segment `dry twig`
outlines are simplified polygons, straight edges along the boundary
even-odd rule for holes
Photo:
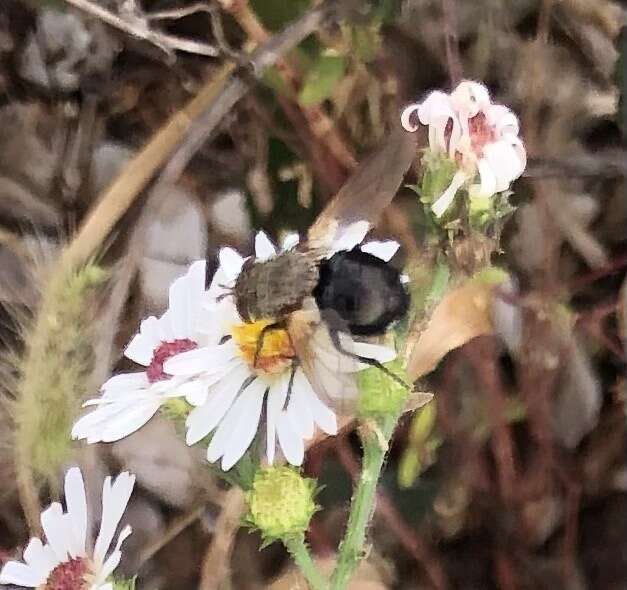
[[[229,572],[230,556],[233,547],[235,536],[241,525],[241,518],[246,506],[244,491],[237,487],[233,487],[225,494],[221,511],[216,523],[213,538],[208,547],[203,561],[201,575],[200,590],[211,590],[221,587]]]
[[[212,57],[218,56],[219,52],[214,46],[200,42],[182,38],[155,30],[148,26],[149,18],[140,14],[135,15],[132,20],[124,19],[104,8],[88,0],[64,0],[69,4],[132,36],[146,41],[154,45],[170,55],[177,51]],[[153,14],[150,18],[156,18]]]

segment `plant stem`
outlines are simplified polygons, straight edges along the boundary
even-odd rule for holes
[[[305,578],[311,590],[328,590],[328,582],[313,562],[311,555],[305,542],[304,534],[289,536],[283,540],[284,544]]]
[[[339,547],[339,554],[335,570],[331,579],[331,590],[345,590],[354,572],[365,553],[366,530],[374,512],[377,485],[382,469],[387,449],[387,443],[390,439],[400,415],[398,412],[393,416],[388,416],[378,422],[374,427],[362,430],[363,455],[362,472],[352,500],[345,536]],[[380,432],[373,431],[373,428],[378,428]]]

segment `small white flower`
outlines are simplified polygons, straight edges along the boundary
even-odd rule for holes
[[[423,102],[408,106],[401,115],[401,123],[407,131],[417,131],[418,125],[411,120],[417,114],[419,122],[429,127],[429,146],[432,151],[446,154],[457,163],[458,169],[446,191],[433,203],[432,208],[436,216],[440,217],[450,206],[457,192],[464,184],[473,183],[478,175],[479,183],[469,188],[483,197],[507,190],[512,182],[522,174],[526,166],[526,154],[524,146],[519,137],[519,122],[513,112],[505,106],[492,103],[487,88],[478,82],[462,81],[450,95],[440,91],[431,92]]]
[[[317,396],[316,385],[336,398],[353,397],[358,393],[354,373],[367,367],[337,350],[323,324],[311,336],[312,368],[316,381],[314,385],[300,366],[294,363],[296,355],[287,331],[281,328],[266,332],[258,356],[257,343],[262,331],[271,321],[244,322],[238,313],[232,298],[223,296],[233,286],[245,260],[234,250],[224,248],[220,253],[220,265],[209,290],[211,297],[222,297],[220,301],[212,304],[220,318],[220,337],[228,339],[221,344],[200,348],[179,355],[165,362],[165,370],[170,374],[192,380],[197,389],[192,396],[196,403],[187,420],[187,443],[191,446],[214,431],[206,456],[211,463],[221,459],[222,470],[229,470],[245,453],[257,433],[265,405],[266,427],[266,456],[269,463],[274,461],[277,440],[285,458],[293,465],[301,465],[304,454],[304,441],[312,437],[316,426],[332,436],[337,430],[336,414]],[[340,334],[341,343],[345,350],[383,362],[393,360],[396,352],[383,346],[353,341],[348,335]],[[255,242],[256,259],[265,261],[278,253],[264,232],[259,232]],[[369,242],[364,249],[387,260],[397,251],[399,245],[394,242]],[[354,247],[355,237],[342,236],[342,247]],[[297,242],[297,238],[289,236],[282,246],[293,247]],[[316,313],[315,304],[311,299],[312,312]]]
[[[113,551],[109,552],[113,539],[134,487],[135,477],[126,472],[121,473],[113,482],[109,476],[104,481],[102,499],[102,513],[100,529],[92,552],[87,550],[88,522],[86,494],[81,472],[77,467],[69,469],[65,478],[65,492],[66,512],[57,501],[41,513],[41,524],[47,540],[46,544],[37,538],[32,538],[24,551],[24,562],[11,561],[6,563],[0,572],[0,584],[11,584],[43,590],[50,588],[57,590],[113,590],[113,584],[106,581],[119,564],[121,557],[121,545],[132,532],[130,526],[125,526],[120,533]]]
[[[87,401],[84,406],[96,406],[96,409],[79,419],[72,429],[72,437],[76,439],[86,439],[88,443],[116,441],[129,435],[147,423],[165,402],[174,397],[186,396],[190,393],[183,378],[174,378],[163,370],[163,362],[175,355],[212,342],[211,315],[204,305],[205,287],[205,261],[197,261],[192,264],[185,275],[174,281],[169,292],[169,309],[159,318],[151,317],[141,322],[139,333],[135,335],[125,350],[126,357],[146,367],[146,371],[114,375],[103,385],[101,397]]]

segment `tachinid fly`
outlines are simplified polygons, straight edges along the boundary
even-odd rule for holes
[[[271,259],[262,261],[251,259],[244,264],[232,292],[239,315],[247,322],[268,318],[274,321],[267,329],[287,329],[300,363],[307,372],[309,350],[308,341],[319,325],[325,324],[334,347],[362,362],[368,361],[342,350],[340,334],[346,332],[363,337],[383,334],[390,324],[404,315],[408,306],[408,296],[398,271],[387,263],[352,246],[338,251],[337,244],[342,242],[344,234],[358,229],[362,238],[392,200],[416,154],[415,136],[398,129],[393,132],[379,149],[361,163],[356,171],[322,212],[307,233],[307,239],[294,248],[283,252]]]

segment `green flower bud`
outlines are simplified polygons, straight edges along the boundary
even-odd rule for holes
[[[407,400],[408,388],[391,377],[377,367],[372,367],[358,373],[358,383],[360,392],[359,405],[359,413],[364,417],[377,417],[397,414],[401,411]],[[388,369],[404,381],[408,382],[401,361],[397,359],[385,365]]]
[[[314,480],[302,477],[297,470],[287,466],[265,467],[257,471],[251,489],[247,495],[249,510],[246,520],[253,526],[260,530],[266,543],[304,533],[307,529],[310,521],[317,508],[314,498],[317,484]]]

